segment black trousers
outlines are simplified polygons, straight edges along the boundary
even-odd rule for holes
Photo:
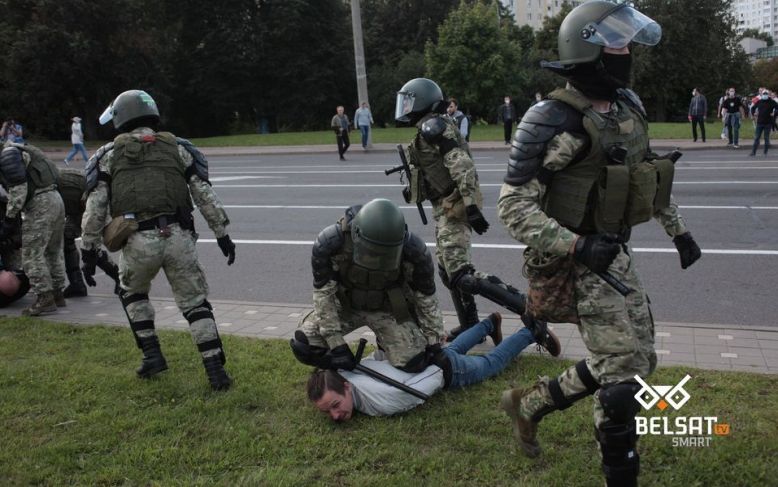
[[[340,158],[343,158],[345,153],[348,149],[350,147],[350,143],[348,133],[344,131],[342,134],[336,136],[337,140],[337,144]]]
[[[512,128],[513,122],[511,121],[505,121],[503,122],[504,126],[504,134],[505,142],[508,143],[511,141],[512,133]]]
[[[697,124],[699,124],[702,141],[705,142],[706,140],[705,130],[704,117],[700,116],[692,116],[691,122],[692,126],[693,141],[697,141],[698,136],[697,135]]]

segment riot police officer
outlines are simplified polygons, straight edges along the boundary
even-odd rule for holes
[[[525,256],[531,288],[528,309],[551,321],[577,321],[590,356],[555,378],[541,378],[532,388],[504,391],[500,404],[512,420],[517,441],[528,456],[538,456],[537,424],[546,414],[563,409],[594,393],[596,437],[601,449],[603,470],[608,486],[636,486],[639,466],[634,418],[639,408],[634,396],[639,389],[633,376],[647,377],[656,366],[652,317],[647,296],[636,273],[633,254],[628,244],[631,227],[655,217],[674,241],[684,270],[702,255],[671,197],[674,157],[662,157],[650,152],[646,115],[639,97],[629,89],[631,58],[629,43],[655,45],[661,38],[661,26],[626,3],[591,1],[574,8],[562,22],[558,39],[560,62],[544,62],[542,66],[568,79],[568,88],[554,91],[525,114],[512,141],[509,164],[498,204],[499,217],[511,235],[528,246]],[[554,302],[554,309],[543,305]]]
[[[208,161],[191,143],[168,132],[156,131],[160,118],[156,103],[150,95],[140,90],[130,90],[120,94],[100,116],[101,125],[111,121],[120,134],[110,143],[100,148],[89,161],[86,169],[88,198],[82,224],[82,270],[87,280],[95,274],[100,243],[104,241],[109,250],[121,249],[120,271],[121,299],[138,347],[143,351],[143,361],[137,373],[140,378],[151,377],[168,368],[155,332],[154,311],[148,296],[152,280],[161,268],[167,277],[179,308],[189,323],[192,336],[201,355],[210,385],[215,390],[228,389],[232,382],[223,366],[226,359],[207,294],[208,289],[204,272],[197,259],[192,211],[194,202],[217,237],[219,247],[231,266],[235,258],[235,246],[227,233],[228,218],[222,204],[208,182]]]

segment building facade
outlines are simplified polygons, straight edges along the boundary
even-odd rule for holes
[[[733,10],[737,23],[737,32],[740,33],[748,29],[756,29],[771,36],[774,41],[778,41],[778,0],[733,0],[732,5]]]
[[[534,30],[538,30],[542,28],[543,20],[547,17],[553,16],[559,13],[565,0],[501,0],[501,3],[512,12],[518,26],[528,25]],[[584,2],[582,1],[568,1],[568,3],[574,7]]]

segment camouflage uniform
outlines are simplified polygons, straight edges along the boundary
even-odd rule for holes
[[[590,355],[586,360],[584,370],[581,363],[569,368],[556,379],[562,392],[566,398],[579,398],[595,392],[594,413],[595,423],[598,427],[607,419],[598,396],[601,392],[580,376],[589,374],[600,385],[633,381],[635,375],[646,376],[655,370],[654,325],[649,306],[649,300],[635,270],[632,252],[628,244],[623,244],[622,249],[609,268],[611,274],[633,290],[625,298],[584,265],[575,262],[575,303],[580,321],[579,330]],[[578,235],[545,214],[541,208],[541,202],[548,188],[536,176],[524,184],[516,186],[507,183],[503,185],[498,204],[499,218],[512,236],[534,250],[558,256],[566,256],[571,250]],[[562,132],[548,142],[546,152],[542,159],[542,167],[553,173],[561,171],[580,155],[588,150],[589,144],[585,138],[568,132]],[[532,417],[555,406],[549,391],[549,379],[545,376],[521,402],[521,414]],[[686,225],[672,199],[670,205],[654,215],[671,237],[686,233]],[[619,117],[618,105],[614,104],[609,117]]]
[[[196,235],[193,231],[182,229],[179,223],[172,223],[167,226],[167,231],[157,228],[133,233],[121,251],[119,269],[123,303],[137,339],[155,337],[154,322],[154,310],[149,301],[148,294],[153,279],[160,269],[164,270],[175,297],[176,303],[190,323],[190,329],[194,341],[204,358],[223,354],[221,343],[210,305],[207,300],[208,288],[204,272],[198,261],[195,247]],[[89,194],[82,225],[84,250],[98,249],[102,241],[102,233],[109,216],[109,185],[102,179]],[[187,183],[192,198],[217,238],[227,235],[228,218],[221,202],[209,184],[195,173],[188,177]],[[99,157],[99,172],[110,175],[113,158],[113,149],[107,151],[99,150],[92,158]],[[193,155],[180,144],[178,152],[183,170],[193,165]],[[129,133],[136,139],[156,135],[150,128],[138,128]],[[154,214],[136,214],[136,219],[141,222],[159,216]]]
[[[31,287],[34,293],[39,296],[49,293],[60,293],[64,287],[65,281],[64,259],[62,249],[63,244],[64,206],[55,184],[36,189],[31,199],[27,202],[28,184],[23,183],[8,188],[8,203],[5,218],[10,219],[16,218],[21,211],[22,217],[22,267],[29,278]],[[21,150],[25,165],[29,165],[31,160],[28,150],[39,150],[31,146],[16,144],[5,144]]]

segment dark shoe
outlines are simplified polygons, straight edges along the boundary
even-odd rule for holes
[[[535,319],[529,315],[523,315],[522,320],[527,328],[532,332],[535,341],[537,345],[546,349],[550,355],[556,357],[561,353],[561,345],[557,337],[548,327],[547,323],[543,321]]]
[[[221,391],[229,389],[232,383],[231,379],[224,368],[219,355],[216,355],[203,359],[203,364],[205,368],[208,379],[212,389],[216,391]]]
[[[43,314],[52,313],[57,311],[57,306],[54,299],[53,293],[47,292],[36,296],[36,301],[29,307],[22,310],[22,315],[27,316],[38,316]]]
[[[752,152],[753,153],[749,153],[750,158],[751,157],[755,157],[756,154]]]
[[[344,156],[343,158],[341,155],[340,159],[341,161],[345,161],[346,160]]]
[[[494,345],[498,345],[502,342],[503,337],[501,329],[501,324],[502,318],[500,312],[492,312],[488,318],[492,324],[492,331],[489,335],[492,340]]]
[[[526,455],[531,458],[539,456],[542,450],[537,440],[537,423],[533,421],[528,417],[522,415],[520,411],[521,399],[530,392],[532,388],[526,389],[514,389],[503,391],[500,401],[500,406],[511,419],[513,435]]]
[[[72,283],[68,285],[62,293],[65,298],[80,297],[85,297],[88,295],[86,285],[82,282],[80,283]]]
[[[64,294],[62,291],[53,291],[53,296],[55,303],[57,307],[66,307],[67,303],[65,299]]]
[[[145,379],[153,377],[155,375],[168,369],[166,361],[161,351],[158,337],[154,336],[139,339],[143,353],[142,365],[136,371],[137,377]]]

